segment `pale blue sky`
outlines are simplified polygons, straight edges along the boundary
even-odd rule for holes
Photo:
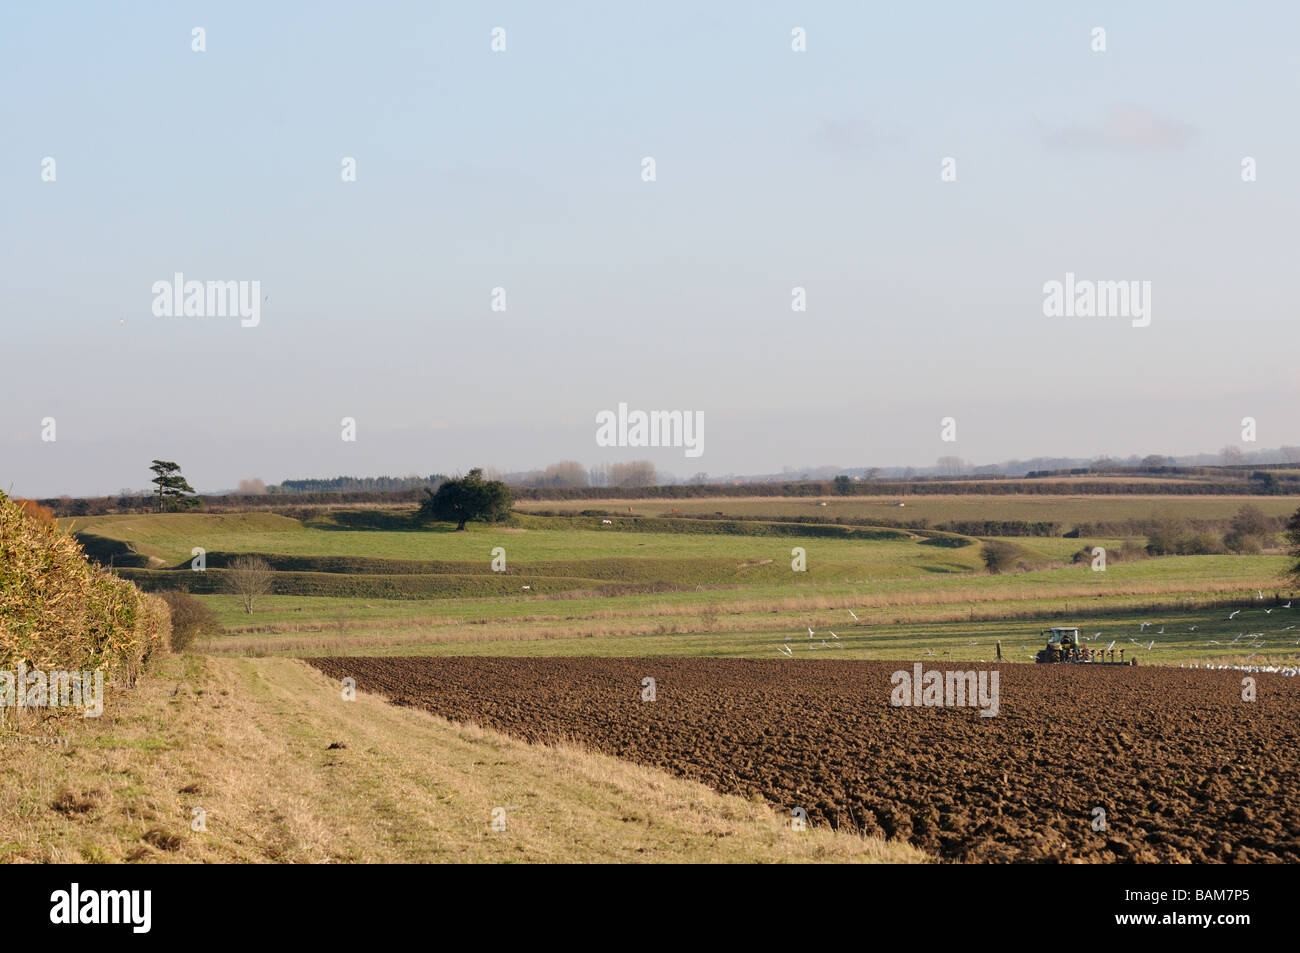
[[[146,485],[153,456],[177,460],[200,489],[231,487],[240,479],[526,468],[572,457],[587,463],[646,457],[672,473],[772,472],[786,465],[928,465],[945,453],[982,463],[1028,456],[1196,452],[1238,442],[1241,417],[1257,417],[1261,448],[1298,443],[1295,300],[1300,12],[1286,4],[559,3],[66,4],[0,8],[0,314],[8,359],[0,383],[0,483],[19,494],[95,493]],[[635,408],[703,411],[705,455],[596,447],[595,413],[624,401]],[[1041,285],[1070,271],[1083,278],[1152,281],[1152,323],[1043,317]],[[197,280],[260,280],[267,300],[257,329],[226,317],[154,318],[151,285],[179,271]],[[939,442],[939,419],[957,417],[958,443]],[[808,288],[808,312],[790,312],[790,288]],[[1241,182],[1241,157],[1257,158],[1259,181]],[[358,182],[341,182],[341,157],[357,158]],[[341,417],[357,418],[357,442],[339,440]],[[506,287],[508,312],[489,310],[492,287]],[[940,182],[942,157],[956,157],[958,181]],[[808,52],[790,51],[793,26],[807,29]],[[659,181],[641,182],[640,160],[655,157]],[[1107,29],[1107,52],[1090,51],[1092,27]],[[42,417],[57,419],[57,442],[40,441]],[[207,52],[190,51],[193,26],[206,28]],[[58,181],[41,182],[42,157],[55,157]],[[507,30],[507,52],[489,50],[494,26]]]

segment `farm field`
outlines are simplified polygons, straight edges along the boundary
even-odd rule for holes
[[[1300,613],[1249,607],[1230,620],[1231,607],[1152,611],[1142,599],[1137,610],[1119,608],[1125,600],[1102,603],[1075,600],[1054,612],[1051,602],[986,603],[979,610],[996,618],[952,619],[950,606],[905,611],[906,621],[871,622],[861,607],[856,622],[847,608],[788,611],[755,610],[731,614],[696,600],[647,606],[639,611],[588,600],[586,610],[562,601],[524,606],[518,616],[497,605],[489,612],[467,600],[452,604],[374,603],[270,597],[255,623],[225,597],[204,597],[221,608],[220,618],[227,621],[226,634],[202,639],[199,647],[212,654],[310,656],[314,655],[663,656],[773,658],[788,644],[792,653],[866,659],[993,660],[999,640],[1006,660],[1029,661],[1041,646],[1040,630],[1054,624],[1080,624],[1091,648],[1105,648],[1111,641],[1144,664],[1206,664],[1299,665],[1300,661]]]
[[[168,566],[188,565],[194,546],[211,552],[272,554],[460,563],[463,571],[491,573],[492,548],[506,547],[509,564],[536,561],[568,561],[574,569],[587,562],[629,559],[678,563],[695,559],[718,561],[784,557],[787,573],[790,546],[783,546],[784,539],[796,538],[794,545],[814,538],[826,566],[859,565],[898,574],[936,567],[961,571],[979,565],[974,555],[931,545],[905,531],[884,530],[885,540],[868,537],[849,539],[818,537],[812,528],[791,527],[792,533],[781,538],[767,537],[756,548],[754,536],[729,534],[707,523],[696,533],[647,532],[635,527],[588,528],[599,521],[522,521],[522,525],[472,526],[458,533],[443,525],[407,530],[353,529],[321,522],[308,524],[273,514],[235,515],[156,514],[143,516],[97,517],[60,521],[64,529],[128,543],[139,553],[160,559]],[[882,545],[863,548],[866,541]]]
[[[627,658],[621,659],[321,658],[311,662],[333,679],[355,678],[358,688],[442,717],[487,726],[533,743],[570,742],[710,785],[725,794],[762,798],[787,817],[801,807],[812,826],[899,839],[951,861],[1295,862],[1300,859],[1300,816],[1291,807],[1300,779],[1300,688],[1295,679],[1259,674],[1257,699],[1244,702],[1240,673],[1148,668],[1000,665],[996,715],[986,718],[970,707],[895,707],[891,702],[891,662]],[[1095,828],[1095,807],[1105,812],[1105,830]],[[655,681],[652,700],[642,694],[647,677]]]
[[[589,509],[644,516],[665,516],[677,511],[680,516],[723,514],[749,518],[816,517],[832,521],[839,517],[897,522],[925,519],[933,524],[959,520],[1023,520],[1035,522],[1060,522],[1067,530],[1076,523],[1148,519],[1158,514],[1179,518],[1228,519],[1245,503],[1257,506],[1268,516],[1286,516],[1295,511],[1296,501],[1292,497],[1153,495],[1148,496],[960,495],[827,496],[817,497],[721,497],[706,499],[616,499],[564,501],[518,501],[515,508],[522,513],[552,512],[577,513]]]
[[[760,535],[725,521],[599,519],[521,518],[512,525],[474,525],[465,532],[411,528],[410,512],[338,512],[306,523],[273,514],[178,514],[115,516],[65,521],[64,527],[173,568],[118,570],[146,588],[189,588],[215,612],[221,631],[199,640],[204,652],[232,655],[644,655],[772,658],[787,641],[795,652],[820,652],[823,639],[846,658],[992,659],[999,639],[1007,659],[1025,659],[1037,650],[1040,628],[1074,623],[1135,653],[1146,663],[1181,664],[1251,657],[1251,664],[1294,664],[1300,657],[1281,555],[1210,555],[1110,561],[1103,573],[1073,558],[1097,545],[1118,553],[1126,541],[1107,538],[1018,537],[1010,539],[1022,569],[993,575],[983,570],[979,538],[934,539],[904,531],[832,526],[829,530],[865,534],[848,538],[816,536],[823,526],[782,526],[779,530],[811,535]],[[272,594],[260,597],[252,614],[222,588],[224,559],[239,553],[258,553],[274,566]],[[192,547],[202,545],[212,568],[202,573],[189,570]],[[792,549],[806,555],[806,572],[792,572]],[[505,572],[492,571],[495,547],[505,550]],[[687,531],[664,531],[673,522],[689,524]]]

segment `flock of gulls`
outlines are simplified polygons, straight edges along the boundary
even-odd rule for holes
[[[1202,665],[1183,663],[1179,668],[1195,668],[1272,673],[1288,676],[1300,675],[1300,668],[1289,666],[1239,664],[1235,665]],[[1243,632],[1228,642],[1209,640],[1204,646],[1232,646],[1240,644],[1241,648],[1264,649],[1268,632]],[[836,641],[828,643],[824,637],[817,643],[814,628],[808,626],[808,650],[844,648],[837,633],[828,630],[828,635]],[[1158,641],[1151,637],[1145,645],[1138,639],[1129,637],[1129,642],[1152,652]],[[792,658],[794,651],[788,639],[777,651],[781,656]],[[1289,610],[1293,608],[1293,601],[1289,601],[1283,605],[1261,610],[1267,615],[1271,615],[1275,608]],[[1099,631],[1090,636],[1081,636],[1081,641],[1096,641],[1103,633]],[[1151,622],[1141,622],[1139,632],[1143,635],[1148,627],[1156,625]],[[1152,635],[1161,637],[1166,631],[1166,625],[1162,624]],[[1297,623],[1282,628],[1279,633],[1291,632],[1297,628]],[[1232,621],[1244,611],[1239,609],[1229,614],[1227,620]],[[1115,638],[1102,652],[1110,652],[1117,643]],[[1025,646],[1020,647],[1032,659],[1037,657]],[[856,623],[860,618],[850,609],[848,613]],[[937,654],[931,649],[925,649],[924,654],[932,657]],[[1257,590],[1257,600],[1264,600],[1263,590]],[[1253,652],[1244,659],[1247,663],[1259,653]],[[1300,646],[1300,636],[1296,640],[1285,644]],[[1193,625],[1188,627],[1188,632],[1195,632],[1199,626]],[[967,646],[979,645],[977,641],[968,641]]]

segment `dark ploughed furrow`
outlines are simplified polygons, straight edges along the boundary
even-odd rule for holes
[[[345,657],[306,660],[334,678],[354,677],[358,688],[452,719],[483,725],[533,742],[569,741],[708,784],[723,793],[763,797],[786,814],[802,806],[811,823],[904,839],[943,858],[966,861],[1300,861],[1300,682],[1279,676],[1255,674],[1256,700],[1243,700],[1243,673],[1153,668],[1092,669],[1083,666],[979,665],[976,671],[998,672],[998,714],[982,718],[978,707],[902,707],[891,704],[892,674],[913,664],[896,662],[679,659]],[[654,701],[643,700],[645,678],[654,678]]]

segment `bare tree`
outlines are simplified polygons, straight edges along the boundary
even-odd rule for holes
[[[656,470],[651,461],[635,461],[614,463],[610,465],[609,476],[610,485],[622,487],[645,487],[655,485],[657,477]]]
[[[547,466],[543,476],[543,485],[551,487],[579,487],[588,485],[588,474],[582,464],[576,461],[562,461]]]
[[[271,591],[273,571],[268,563],[258,557],[240,556],[231,561],[226,568],[225,586],[228,591],[238,596],[243,604],[246,612],[251,614],[255,600]]]
[[[967,469],[968,465],[962,458],[954,456],[946,456],[938,459],[937,464],[937,469],[940,474],[946,476],[959,476]]]

